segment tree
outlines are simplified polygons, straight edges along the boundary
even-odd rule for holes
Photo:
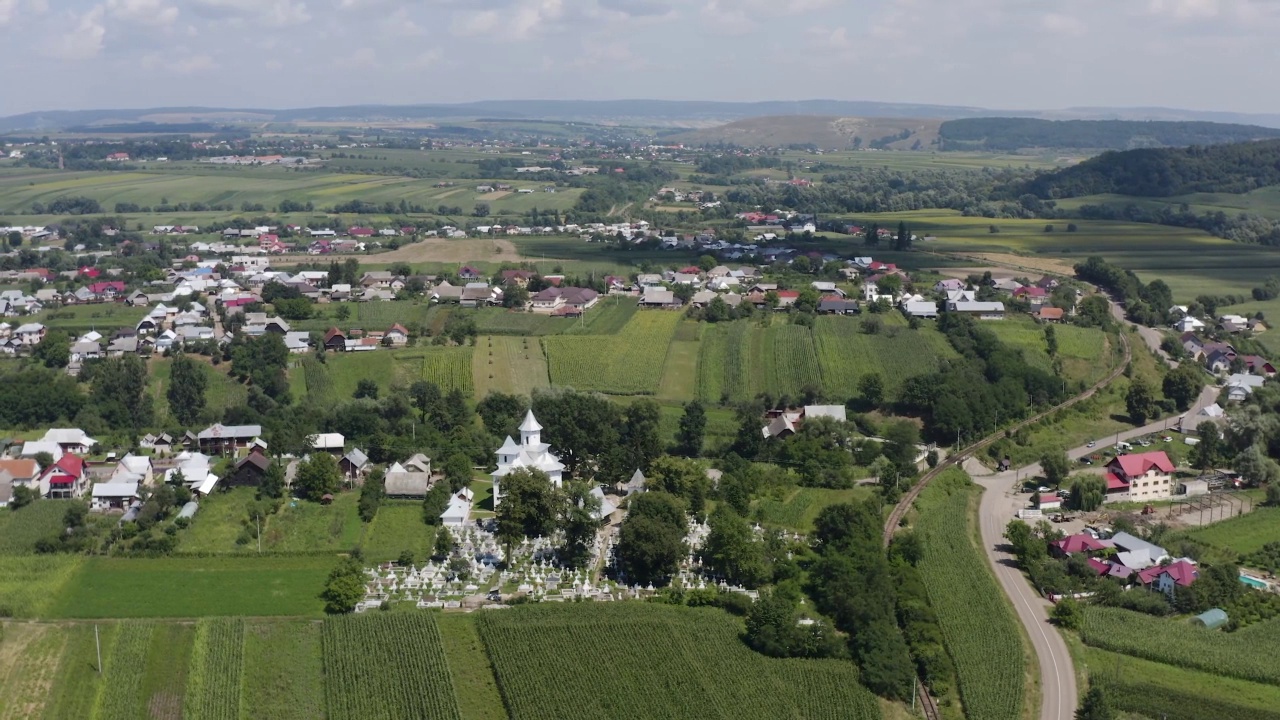
[[[1080,707],[1075,714],[1075,720],[1114,720],[1115,716],[1101,688],[1097,685],[1091,683],[1090,687],[1086,694]]]
[[[1191,460],[1194,467],[1202,471],[1214,469],[1222,458],[1226,450],[1220,429],[1216,423],[1210,422],[1201,422],[1196,428],[1199,438],[1199,443],[1193,447],[1191,454]]]
[[[1110,320],[1110,304],[1106,297],[1095,293],[1083,299],[1079,304],[1077,322],[1081,325],[1088,327],[1106,327]]]
[[[490,206],[486,203],[475,203],[473,215],[480,218],[488,217],[490,213]]]
[[[447,508],[452,495],[448,482],[436,482],[426,493],[423,503],[423,520],[427,525],[436,526],[441,522],[441,516]]]
[[[53,369],[64,368],[70,363],[70,339],[66,332],[55,330],[49,332],[32,351],[32,357],[38,361],[45,367]]]
[[[877,224],[873,223],[865,227],[864,236],[864,244],[869,247],[876,247],[879,243],[879,228]]]
[[[1252,445],[1237,455],[1234,461],[1234,468],[1247,483],[1254,486],[1259,486],[1280,481],[1280,465],[1266,456],[1264,452],[1256,445]]]
[[[894,245],[895,251],[905,251],[910,250],[912,242],[911,234],[908,229],[905,223],[900,221]]]
[[[698,457],[701,453],[705,435],[706,419],[705,407],[699,400],[695,399],[685,404],[684,413],[680,420],[676,438],[676,450],[679,454],[689,457]]]
[[[1134,378],[1131,382],[1129,390],[1126,396],[1126,407],[1130,420],[1136,425],[1142,425],[1157,412],[1157,403],[1150,386],[1142,378]]]
[[[442,527],[438,529],[434,544],[433,557],[438,560],[442,560],[450,556],[454,550],[455,544],[450,530],[446,527]]]
[[[509,545],[524,538],[549,537],[556,526],[564,496],[554,487],[547,474],[537,470],[518,469],[501,479],[501,499],[496,512],[499,536]]]
[[[22,233],[17,230],[13,230],[8,233],[7,239],[10,247],[15,248],[21,246],[23,239]]]
[[[340,321],[345,321],[349,319],[351,315],[351,311],[350,306],[344,303],[338,305],[334,312],[335,318]]]
[[[1071,467],[1070,461],[1064,451],[1047,451],[1041,458],[1040,462],[1042,471],[1049,485],[1057,487],[1069,477]]]
[[[879,405],[884,400],[884,381],[881,375],[875,372],[871,372],[863,375],[859,381],[859,393],[862,400],[868,405],[874,407]]]
[[[1044,332],[1045,337],[1047,354],[1052,358],[1057,356],[1059,349],[1058,341],[1056,335],[1056,328],[1052,325],[1045,325]]]
[[[13,487],[13,494],[9,504],[10,511],[16,511],[30,504],[40,497],[38,490],[20,485]]]
[[[284,465],[279,460],[275,460],[269,465],[257,490],[258,499],[267,498],[279,498],[283,496],[286,484],[286,474]]]
[[[1083,612],[1078,602],[1071,597],[1065,597],[1058,600],[1051,613],[1051,619],[1057,625],[1072,630],[1079,630],[1083,621]]]
[[[715,257],[708,255],[704,255],[699,258],[698,263],[699,268],[704,272],[707,272],[715,268],[717,264]]]
[[[365,398],[373,400],[377,399],[379,395],[379,387],[376,381],[371,379],[366,378],[358,381],[357,386],[353,394],[353,399],[361,399]]]
[[[381,502],[385,498],[384,471],[380,468],[373,471],[365,481],[361,488],[358,504],[358,513],[362,521],[368,523],[374,520]]]
[[[153,402],[146,392],[148,381],[146,364],[138,355],[126,355],[118,358],[112,358],[87,365],[82,371],[81,378],[90,380],[90,403],[108,425],[118,428],[138,428],[150,425],[153,414]]]
[[[688,553],[684,540],[687,528],[684,506],[677,498],[667,493],[655,491],[641,494],[632,500],[630,510],[620,529],[616,552],[618,568],[627,583],[641,585],[664,585],[677,570],[679,561]]]
[[[528,410],[528,402],[523,396],[496,392],[491,392],[477,404],[476,411],[488,432],[498,438],[516,435],[518,426]]]
[[[300,464],[293,486],[298,496],[306,500],[319,501],[325,494],[334,494],[339,490],[341,474],[336,461],[329,453],[315,453]]]
[[[726,505],[721,505],[712,514],[709,520],[710,530],[701,552],[704,565],[733,585],[755,588],[766,582],[770,574],[764,551],[764,543],[757,540],[749,522]]]
[[[197,364],[194,360],[184,354],[180,354],[173,361],[170,374],[170,382],[166,393],[171,414],[183,425],[194,425],[205,408],[208,376]]]
[[[1094,475],[1081,475],[1075,480],[1069,500],[1073,509],[1089,512],[1095,510],[1101,506],[1105,497],[1106,487],[1104,479],[1100,476]]]
[[[1271,481],[1267,484],[1266,491],[1266,505],[1273,507],[1280,506],[1280,482]],[[15,500],[17,496],[15,487]]]
[[[557,552],[561,561],[566,567],[575,568],[583,567],[589,561],[599,522],[596,518],[600,510],[600,502],[591,492],[590,486],[584,482],[572,482],[566,488],[566,501],[561,506],[561,515],[558,519],[558,525],[563,535],[563,543]]]
[[[345,558],[329,574],[322,597],[325,601],[325,611],[330,614],[342,614],[352,612],[364,596],[364,572],[359,562],[351,558]]]
[[[1174,401],[1180,410],[1187,410],[1199,395],[1204,385],[1204,375],[1195,362],[1183,362],[1176,368],[1165,375],[1162,385],[1163,393],[1166,397]]]

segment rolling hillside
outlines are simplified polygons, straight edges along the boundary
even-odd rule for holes
[[[860,140],[860,147],[880,147],[903,150],[930,147],[938,136],[940,121],[915,118],[902,119],[822,116],[772,116],[743,119],[717,127],[665,136],[664,141],[696,145],[726,143],[747,147],[784,147],[792,145],[813,145],[821,149],[850,149]]]
[[[1126,150],[1140,148],[1176,147],[1240,142],[1280,137],[1280,130],[1258,126],[1208,122],[1143,122],[1120,120],[1068,120],[1058,121],[1029,118],[1010,118],[991,117],[951,120],[942,123],[939,133],[943,150],[1014,151],[1032,148],[1050,148],[1080,150]]]

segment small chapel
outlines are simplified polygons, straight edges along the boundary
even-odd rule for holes
[[[561,486],[564,467],[558,456],[550,451],[550,446],[541,442],[540,435],[542,428],[530,410],[519,427],[520,439],[518,444],[510,435],[497,451],[497,468],[491,475],[493,482],[492,496],[494,507],[498,506],[501,498],[500,489],[502,478],[513,471],[521,469],[537,470],[546,473],[557,488]]]

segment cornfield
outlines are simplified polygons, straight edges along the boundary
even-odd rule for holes
[[[920,496],[920,517],[916,530],[922,541],[923,555],[919,567],[942,628],[946,647],[956,666],[961,697],[969,720],[1017,720],[1022,714],[1025,663],[1020,631],[1013,615],[984,558],[970,538],[969,502],[973,489],[962,472],[954,471],[940,477]]]
[[[418,718],[460,718],[440,634],[433,618],[425,613],[403,614],[378,614],[330,618],[325,621],[322,633],[327,714],[330,720],[360,720]]]
[[[940,358],[956,357],[956,353],[941,334],[927,326],[915,331],[899,325],[886,324],[877,334],[862,333],[860,321],[843,317],[821,317],[816,320],[814,331],[818,360],[824,388],[832,398],[847,398],[856,395],[859,381],[867,373],[878,373],[884,381],[886,392],[891,398],[908,378],[937,371]]]
[[[469,396],[473,391],[472,356],[473,347],[444,347],[425,350],[422,360],[422,379],[437,384],[445,393],[457,388]]]
[[[240,716],[241,680],[244,657],[244,622],[239,618],[214,618],[198,620],[191,656],[184,706],[184,717],[188,720],[236,720]]]
[[[749,650],[739,638],[740,624],[720,610],[627,603],[562,606],[529,606],[478,616],[477,625],[493,665],[504,700],[513,720],[555,719],[733,717],[867,719],[881,717],[876,699],[858,683],[856,666],[844,660],[774,660]],[[558,681],[557,678],[607,677],[607,681],[593,685]]]
[[[1081,638],[1088,645],[1143,659],[1235,678],[1280,686],[1280,663],[1276,657],[1276,649],[1280,647],[1280,619],[1263,622],[1232,633],[1226,633],[1198,627],[1186,622],[1177,622],[1116,608],[1087,607]]]

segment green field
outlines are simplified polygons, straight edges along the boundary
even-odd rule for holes
[[[229,364],[223,364],[217,367],[207,364],[201,356],[187,356],[194,358],[198,367],[202,369],[207,378],[205,397],[206,411],[217,417],[221,417],[227,408],[243,406],[248,396],[247,386],[237,381],[228,374]],[[166,393],[169,387],[172,359],[154,355],[150,361],[149,387],[156,409],[157,419],[163,426],[175,421],[170,416]]]
[[[0,617],[38,617],[44,615],[79,574],[87,560],[83,557],[64,555],[18,555],[14,556],[0,556]]]
[[[471,348],[423,346],[391,350],[383,349],[358,353],[328,353],[323,364],[310,356],[302,358],[289,371],[290,388],[296,398],[305,397],[322,405],[351,399],[361,380],[371,380],[377,384],[383,398],[396,386],[406,387],[418,380],[444,381],[442,388],[446,391],[457,388],[470,392],[472,387],[469,369]]]
[[[541,339],[547,356],[550,379],[554,385],[571,387],[583,391],[596,391],[619,395],[654,394],[658,391],[667,351],[682,315],[674,312],[648,311],[635,314],[618,334],[602,336],[549,336]]]
[[[360,546],[368,562],[395,561],[405,549],[412,552],[417,562],[422,563],[431,555],[435,539],[435,528],[424,523],[421,503],[409,501],[383,501],[373,521],[365,527]]]
[[[254,717],[272,720],[308,720],[325,717],[325,696],[320,622],[295,620],[255,621],[246,624],[244,642],[243,688],[242,693],[244,707],[253,709]]]
[[[472,371],[477,398],[482,398],[491,392],[527,395],[531,394],[533,390],[549,386],[547,364],[542,345],[536,338],[525,338],[510,336],[488,336],[478,338],[472,360]]]
[[[1270,507],[1258,507],[1249,513],[1193,530],[1189,534],[1195,540],[1244,555],[1255,552],[1268,542],[1280,541],[1280,508]]]
[[[722,611],[647,604],[588,604],[567,606],[539,605],[480,615],[476,620],[512,718],[679,718],[702,717],[815,718],[880,718],[880,710],[874,697],[858,683],[856,667],[847,661],[771,659],[751,651],[741,640],[742,623]],[[548,681],[548,672],[567,677],[608,677],[608,682],[593,690],[571,683]]]
[[[0,206],[28,211],[34,203],[46,203],[61,197],[87,197],[97,200],[109,211],[117,203],[132,203],[144,206],[184,203],[229,204],[238,208],[243,203],[259,203],[271,208],[286,200],[314,203],[318,210],[349,200],[419,204],[432,211],[440,204],[459,206],[468,214],[477,202],[487,202],[493,215],[524,213],[534,207],[544,210],[570,209],[583,190],[565,188],[556,193],[508,194],[474,192],[477,181],[458,181],[458,188],[434,188],[435,180],[391,176],[291,170],[282,168],[222,168],[210,166],[171,167],[166,169],[128,172],[76,172],[38,175],[0,176]],[[541,188],[541,182],[511,181],[512,186]]]
[[[781,498],[763,497],[756,501],[752,513],[752,518],[765,525],[779,527],[798,532],[808,533],[813,531],[813,523],[819,513],[829,505],[861,501],[870,495],[873,490],[869,487],[858,487],[844,490],[838,490],[819,488],[797,488],[787,491]]]
[[[1280,664],[1275,663],[1274,650],[1280,642],[1280,619],[1261,622],[1231,633],[1197,627],[1184,619],[1159,618],[1117,608],[1087,607],[1081,637],[1087,645],[1152,661],[1227,677],[1280,686]]]
[[[263,616],[319,615],[323,605],[318,595],[334,562],[332,557],[150,558],[113,558],[91,557],[83,561],[43,610],[32,613],[53,618],[123,618],[198,617],[224,615]]]
[[[398,720],[402,718],[460,718],[442,642],[432,615],[423,612],[339,617],[326,620],[322,634],[326,677],[325,694],[328,717],[334,720]]]
[[[67,510],[73,503],[69,501],[57,500],[42,500],[17,510],[10,508],[0,509],[0,555],[26,554],[34,553],[36,541],[56,535],[64,530],[65,526],[63,519]]]
[[[1204,718],[1229,718],[1257,720],[1280,720],[1280,688],[1178,668],[1087,647],[1084,656],[1091,682],[1102,686],[1110,705],[1115,709],[1168,720],[1200,720]]]
[[[940,360],[957,357],[956,353],[944,336],[926,323],[916,330],[888,321],[880,332],[873,334],[862,333],[860,320],[842,317],[820,317],[815,324],[814,333],[824,391],[834,399],[856,396],[859,379],[870,373],[879,374],[884,381],[886,396],[893,397],[906,379],[938,370]]]
[[[122,328],[135,328],[140,320],[148,314],[148,307],[133,307],[120,303],[103,303],[97,304],[75,305],[46,310],[23,319],[23,322],[39,322],[53,329],[65,331],[74,342],[75,338],[91,330],[96,330],[105,336],[109,336],[111,330]]]
[[[1021,718],[1026,696],[1026,651],[1016,618],[974,538],[973,526],[978,490],[962,471],[952,470],[938,477],[921,495],[917,503],[920,513],[915,530],[921,541],[924,554],[918,566],[943,632],[946,647],[956,666],[960,693],[968,718]]]

